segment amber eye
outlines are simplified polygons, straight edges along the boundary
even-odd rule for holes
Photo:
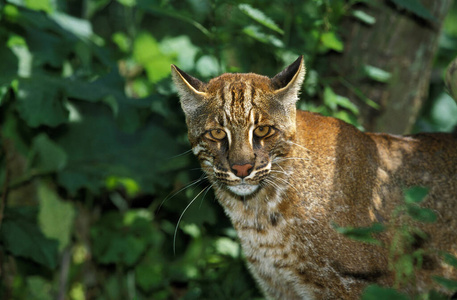
[[[210,138],[218,140],[223,140],[226,136],[227,135],[224,130],[218,129],[214,129],[216,130],[212,130],[207,133],[207,137]]]
[[[257,137],[261,138],[265,138],[270,136],[274,134],[275,130],[272,127],[268,126],[259,126],[261,127],[257,127],[254,131],[254,135]]]

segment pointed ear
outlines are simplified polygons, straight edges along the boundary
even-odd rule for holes
[[[171,65],[172,77],[175,84],[178,90],[179,95],[182,108],[187,117],[192,116],[195,111],[200,107],[204,98],[206,94],[204,91],[205,83],[194,77],[184,72],[174,65]]]
[[[305,76],[305,69],[303,56],[299,56],[298,59],[286,68],[271,79],[271,81],[277,95],[281,97],[284,104],[294,104],[298,99],[298,95]]]

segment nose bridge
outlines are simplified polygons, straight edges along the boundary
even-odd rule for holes
[[[232,138],[232,142],[230,146],[229,157],[229,163],[232,165],[239,165],[250,164],[254,165],[254,161],[255,157],[252,145],[249,140],[249,132],[242,132],[238,131],[233,134]]]

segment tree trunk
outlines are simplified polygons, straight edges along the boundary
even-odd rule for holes
[[[371,26],[362,23],[353,18],[348,18],[342,23],[341,31],[345,44],[345,49],[342,55],[332,57],[330,62],[334,72],[345,79],[345,85],[339,81],[332,86],[339,94],[349,97],[359,105],[361,112],[361,122],[367,131],[378,131],[399,134],[409,133],[417,117],[422,104],[427,95],[429,81],[433,60],[438,44],[438,39],[444,18],[451,4],[452,0],[423,0],[422,3],[436,19],[432,20],[424,20],[404,10],[398,8],[389,1],[375,0],[368,6],[362,6],[361,10],[376,18],[376,23]],[[366,65],[374,66],[392,74],[387,83],[382,83],[368,79],[363,70]],[[379,105],[380,109],[375,109],[369,106],[357,96],[360,91]]]

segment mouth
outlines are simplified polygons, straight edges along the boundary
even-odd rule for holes
[[[253,185],[242,182],[241,184],[231,186],[227,186],[230,191],[239,196],[247,196],[253,194],[259,187],[259,185]]]

